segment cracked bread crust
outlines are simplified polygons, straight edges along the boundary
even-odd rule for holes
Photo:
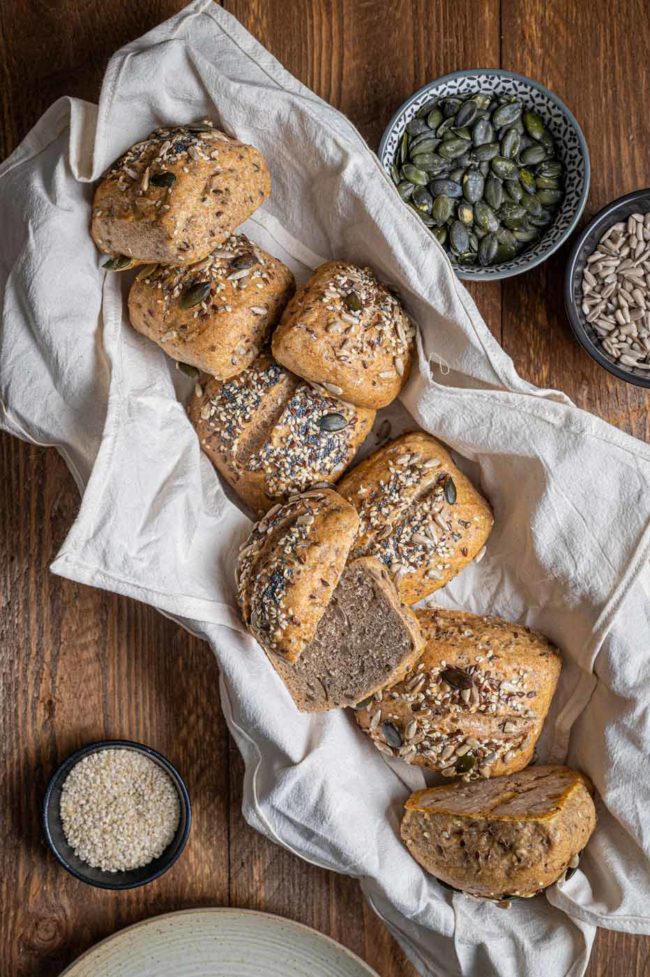
[[[509,776],[465,784],[460,782],[416,792],[407,800],[401,828],[402,837],[411,854],[421,866],[444,883],[476,897],[501,900],[514,896],[530,897],[559,880],[588,842],[596,823],[591,783],[582,773],[563,766],[534,766]]]
[[[485,545],[494,521],[490,506],[451,459],[450,455],[435,438],[420,432],[405,434],[384,446],[353,469],[339,484],[338,490],[359,511],[361,526],[352,556],[374,555],[387,566],[405,603],[414,604],[445,585],[476,557]]]
[[[207,256],[214,247],[227,239],[237,226],[244,222],[271,193],[271,179],[266,162],[257,149],[230,137],[207,122],[157,128],[145,139],[133,146],[109,168],[96,188],[92,209],[91,234],[99,251],[112,256],[125,255],[144,262],[178,265],[194,263]]]
[[[347,404],[320,393],[263,354],[247,370],[226,382],[207,378],[197,386],[189,408],[189,416],[197,431],[202,449],[245,504],[258,515],[294,494],[305,491],[316,484],[335,482],[349,464],[372,427],[376,412]]]
[[[415,612],[426,642],[421,658],[404,680],[378,694],[356,713],[357,721],[381,752],[436,771],[448,777],[460,776],[466,780],[499,776],[520,770],[530,763],[559,678],[562,663],[558,649],[543,635],[503,619],[435,608],[424,608]]]

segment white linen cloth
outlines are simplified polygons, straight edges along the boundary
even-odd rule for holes
[[[584,973],[596,927],[650,933],[650,782],[647,771],[650,617],[650,449],[572,405],[564,395],[525,384],[492,337],[438,245],[394,193],[377,160],[350,123],[289,75],[234,19],[208,0],[196,0],[174,18],[114,55],[108,68],[98,107],[71,98],[56,102],[0,170],[1,276],[0,393],[4,428],[20,437],[60,449],[83,494],[79,515],[51,569],[62,576],[138,598],[175,617],[209,641],[221,665],[223,709],[246,763],[244,815],[259,831],[313,863],[360,877],[366,895],[422,974],[440,977],[576,977]],[[469,460],[468,469],[492,502],[497,520],[485,556],[436,596],[437,603],[497,614],[539,628],[561,646],[566,664],[541,747],[542,760],[566,760],[588,773],[598,790],[598,827],[574,878],[534,900],[514,902],[510,912],[443,889],[417,866],[398,837],[401,806],[410,788],[423,784],[422,772],[384,760],[346,712],[301,716],[259,647],[243,631],[233,602],[233,569],[237,548],[251,524],[225,494],[186,417],[182,401],[192,387],[158,348],[131,330],[124,315],[125,276],[104,273],[88,232],[92,184],[110,161],[157,125],[195,120],[206,116],[263,151],[273,175],[273,196],[244,228],[255,240],[289,263],[301,280],[325,257],[369,264],[399,289],[420,330],[419,361],[401,401],[414,420]]]

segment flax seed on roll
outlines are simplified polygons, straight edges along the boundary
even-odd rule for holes
[[[359,464],[339,483],[338,490],[358,510],[361,522],[352,556],[372,555],[381,560],[393,575],[401,597],[407,604],[414,604],[443,586],[475,558],[486,542],[493,524],[490,506],[456,465],[441,444],[429,435],[420,432],[406,434],[389,443]]]
[[[274,362],[270,356],[263,354],[239,375],[225,381],[205,378],[197,387],[189,408],[190,418],[196,429],[202,449],[245,504],[260,514],[292,495],[321,483],[334,483],[352,460],[357,449],[371,429],[375,415],[374,411],[351,406],[320,392]]]
[[[450,777],[461,776],[466,780],[504,775],[518,771],[531,762],[559,677],[562,662],[557,648],[543,635],[502,619],[437,608],[424,608],[415,612],[425,640],[425,650],[411,672],[402,681],[379,693],[355,713],[359,724],[382,752],[401,758],[411,764],[427,767]]]
[[[227,239],[237,226],[247,219],[271,193],[271,178],[264,159],[257,149],[230,137],[207,122],[161,127],[133,146],[108,169],[96,189],[92,211],[91,234],[99,250],[113,257],[127,256],[137,261],[177,265],[193,263],[207,256],[214,247]]]
[[[136,330],[155,342],[171,357],[221,379],[232,377],[246,369],[258,355],[265,344],[294,288],[293,274],[285,265],[253,243],[243,234],[232,236],[200,262],[186,266],[173,267],[162,265],[148,266],[138,273],[129,293],[129,319]]]
[[[276,360],[296,374],[323,387],[327,392],[357,406],[376,409],[386,406],[397,397],[408,377],[413,352],[415,330],[397,297],[377,279],[370,268],[360,268],[338,260],[321,265],[288,305],[273,338],[273,354]]]

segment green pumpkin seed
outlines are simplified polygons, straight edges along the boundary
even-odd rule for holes
[[[237,256],[230,261],[230,268],[235,271],[239,271],[249,269],[259,264],[259,260],[254,253],[249,253]]]
[[[513,101],[500,106],[493,114],[492,119],[492,124],[497,128],[512,126],[521,116],[522,112],[522,107],[519,102]]]
[[[490,172],[485,183],[485,198],[487,202],[494,210],[498,210],[501,206],[503,199],[503,185],[500,179]]]
[[[382,725],[382,731],[385,742],[391,747],[396,749],[402,746],[402,736],[399,730],[395,724],[391,722],[384,722]]]
[[[331,433],[340,431],[347,427],[349,422],[344,415],[335,412],[323,415],[319,421],[319,426],[320,430],[327,433]]]
[[[439,144],[440,140],[435,137],[430,133],[423,133],[409,142],[409,151],[411,156],[416,154],[434,152]]]
[[[356,291],[351,290],[343,296],[343,301],[349,310],[357,312],[363,308],[363,304],[361,298]]]
[[[443,99],[440,104],[443,114],[445,118],[454,117],[460,108],[462,103],[461,98],[449,96]]]
[[[456,762],[455,767],[456,772],[461,773],[466,773],[472,770],[476,764],[476,758],[469,752],[459,757]]]
[[[478,259],[480,264],[485,267],[491,264],[496,256],[498,248],[498,242],[495,234],[487,234],[480,242],[478,250]]]
[[[496,156],[491,162],[492,169],[496,176],[504,180],[516,180],[518,175],[518,170],[514,161],[505,158],[501,156]]]
[[[480,92],[472,95],[472,100],[476,103],[480,110],[486,110],[490,108],[492,104],[493,97],[490,93],[484,92]]]
[[[436,162],[439,158],[435,153],[426,153],[422,152],[411,156],[411,163],[417,168],[424,171],[429,171],[431,167],[435,167]]]
[[[149,180],[151,186],[169,188],[173,186],[176,181],[176,175],[170,171],[163,171],[152,175]]]
[[[499,155],[500,147],[498,142],[489,142],[476,147],[473,151],[474,158],[478,161],[490,161]]]
[[[446,159],[454,159],[464,154],[466,150],[466,141],[453,135],[445,138],[438,148],[439,155]]]
[[[538,214],[529,216],[529,224],[535,227],[547,227],[553,222],[554,218],[552,213],[546,209],[542,208]]]
[[[185,127],[189,132],[196,133],[212,131],[214,130],[214,127],[210,124],[206,122],[190,123]]]
[[[181,372],[187,376],[195,380],[199,377],[200,371],[195,367],[189,364],[177,361],[176,364],[176,368]]]
[[[399,168],[395,164],[391,164],[390,171],[391,177],[393,181],[396,186],[400,183],[400,175]]]
[[[534,175],[530,170],[524,168],[519,170],[519,181],[524,191],[530,194],[536,193],[536,181]]]
[[[472,137],[470,129],[467,127],[454,127],[449,131],[456,136],[470,143],[472,142]]]
[[[483,201],[479,201],[474,204],[475,222],[478,227],[485,231],[493,233],[497,231],[499,227],[499,221],[496,215],[490,206]]]
[[[498,246],[496,257],[497,261],[508,261],[516,254],[517,248],[517,242],[512,232],[505,228],[500,228],[496,235]]]
[[[440,125],[443,119],[442,111],[438,107],[434,107],[428,114],[426,118],[427,124],[431,130],[435,131]]]
[[[434,196],[443,195],[452,198],[459,198],[463,196],[463,188],[459,183],[447,179],[439,178],[432,180],[429,184],[430,191]]]
[[[478,165],[478,169],[481,174],[486,179],[490,172],[490,161],[481,161]]]
[[[528,134],[534,139],[539,141],[544,137],[546,130],[542,119],[537,113],[531,110],[528,110],[524,112],[522,117],[525,128]]]
[[[436,136],[442,139],[449,131],[453,127],[454,121],[454,117],[448,117],[439,125],[436,131]]]
[[[515,157],[519,150],[521,139],[519,132],[513,127],[511,127],[506,132],[501,142],[500,151],[501,149],[501,156],[507,159],[511,159]]]
[[[563,191],[556,189],[540,189],[537,193],[537,197],[542,205],[551,205],[551,206],[559,204],[563,197]]]
[[[509,198],[516,202],[520,202],[524,195],[522,187],[518,181],[509,181],[505,183],[504,188],[505,192]]]
[[[402,199],[406,201],[410,198],[414,191],[415,185],[407,181],[403,181],[398,184],[397,189],[399,194]]]
[[[466,252],[454,255],[454,258],[457,263],[464,266],[471,266],[476,265],[477,261],[477,255],[471,252]]]
[[[436,227],[432,229],[432,234],[443,247],[447,240],[448,233],[446,227]]]
[[[429,178],[426,171],[420,169],[411,164],[407,163],[402,167],[402,172],[406,180],[416,185],[420,185],[425,186],[428,182]]]
[[[546,149],[539,144],[526,149],[522,152],[520,157],[521,161],[528,166],[537,164],[543,161],[546,156]]]
[[[204,302],[210,296],[211,286],[211,282],[198,282],[185,289],[181,295],[179,301],[180,308],[189,309]]]
[[[478,252],[480,241],[479,236],[475,232],[471,231],[469,233],[469,243],[470,251],[474,252]]]
[[[409,134],[405,131],[402,136],[400,147],[400,154],[399,163],[404,164],[408,158],[409,142]]]
[[[427,228],[432,228],[437,225],[431,215],[425,213],[421,211],[417,211],[418,216]],[[414,207],[410,203],[409,206]]]
[[[432,213],[431,212],[433,201],[433,197],[425,187],[417,187],[414,191],[412,197],[413,204],[418,210],[428,214]]]
[[[463,103],[457,112],[455,118],[456,127],[470,126],[476,120],[479,108],[475,101],[469,99]]]
[[[563,171],[562,162],[545,160],[536,168],[536,177],[561,178]]]
[[[441,194],[435,198],[432,207],[431,215],[438,225],[442,225],[446,223],[452,215],[453,209],[453,200],[448,196]]]
[[[521,243],[529,243],[537,239],[540,233],[534,228],[522,228],[513,231],[513,234],[516,240]]]
[[[527,210],[522,206],[512,201],[505,201],[498,213],[499,218],[505,226],[511,230],[518,229],[526,225],[527,219]]]
[[[472,226],[474,219],[474,213],[471,204],[464,201],[459,204],[457,210],[457,217],[461,222],[467,226]]]
[[[536,172],[535,176],[536,184],[538,189],[560,189],[560,182],[557,178],[544,176]]]
[[[408,122],[404,130],[411,136],[416,136],[423,133],[431,131],[425,120],[416,117]]]
[[[449,171],[448,178],[451,181],[462,185],[462,181],[466,171],[464,167],[461,166]]]
[[[482,175],[476,170],[470,170],[465,175],[462,183],[463,193],[467,201],[474,203],[482,199],[484,192],[485,181]]]
[[[107,271],[123,271],[134,267],[136,260],[129,256],[120,255],[108,259],[103,263],[102,268]]]
[[[357,703],[353,707],[355,711],[359,711],[365,709],[373,702],[374,698],[374,694],[365,698]]]
[[[472,132],[472,140],[475,147],[490,143],[494,140],[494,129],[488,118],[480,118],[474,124]]]
[[[455,220],[450,227],[449,236],[452,249],[459,254],[467,251],[469,246],[469,237],[467,229],[462,222]]]
[[[540,216],[542,209],[542,204],[538,199],[536,194],[531,195],[527,194],[524,194],[521,201],[522,206],[530,217],[536,217]]]

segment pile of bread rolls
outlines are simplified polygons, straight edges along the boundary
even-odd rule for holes
[[[199,377],[188,413],[204,452],[257,522],[240,552],[237,579],[241,616],[286,685],[298,709],[311,712],[351,706],[360,728],[383,754],[433,770],[448,781],[412,795],[406,805],[401,834],[413,857],[447,886],[504,903],[513,895],[531,896],[566,875],[595,827],[595,810],[588,778],[565,767],[529,767],[560,674],[560,653],[545,637],[508,621],[430,607],[412,609],[481,556],[493,524],[492,509],[438,441],[423,432],[404,434],[349,469],[379,410],[397,398],[408,377],[415,346],[415,328],[396,294],[368,269],[337,260],[323,264],[297,293],[291,270],[236,230],[271,193],[271,177],[262,154],[204,122],[156,129],[111,166],[96,189],[90,231],[110,270],[137,269],[128,300],[131,325]]]

